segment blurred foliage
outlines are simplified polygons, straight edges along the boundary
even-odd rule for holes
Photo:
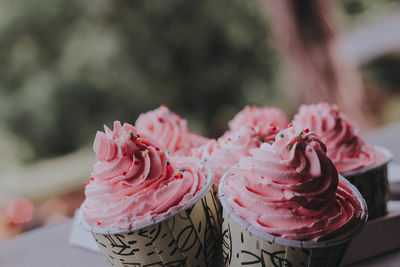
[[[374,0],[341,0],[337,1],[340,11],[344,13],[345,17],[344,17],[350,24],[360,22],[362,23],[368,20],[372,20],[376,18],[381,18],[385,16],[392,10],[398,10],[399,6],[400,0],[378,0],[380,1]]]
[[[274,72],[278,63],[269,43],[267,27],[257,1],[223,0],[207,0],[195,2],[180,0],[161,1],[115,0],[86,0],[33,0],[25,1],[3,0],[0,4],[0,125],[32,146],[35,158],[44,157],[65,153],[91,142],[96,130],[101,128],[103,123],[110,125],[116,119],[133,123],[139,114],[165,103],[182,116],[192,119],[189,124],[200,130],[207,128],[203,133],[216,136],[221,133],[227,120],[246,103],[257,104],[273,103],[278,93],[273,90]]]
[[[139,114],[164,103],[183,117],[188,119],[191,129],[215,138],[224,131],[228,120],[246,104],[277,105],[287,111],[291,109],[278,85],[285,78],[280,70],[280,61],[271,43],[267,24],[258,1],[228,0],[207,0],[196,2],[180,0],[161,1],[115,0],[31,0],[27,1],[1,0],[0,5],[0,138],[0,149],[0,159],[5,162],[9,159],[1,155],[10,154],[24,161],[66,153],[91,143],[96,130],[101,129],[103,123],[111,126],[113,119],[133,123]],[[363,18],[379,15],[400,0],[384,0],[385,6],[381,1],[369,0],[340,0],[337,5],[351,24]],[[392,70],[390,76],[396,78],[396,70]]]
[[[396,92],[400,94],[400,75],[399,77],[400,69],[400,53],[392,54],[380,57],[366,64],[362,69],[363,73],[368,77],[369,81],[381,85],[383,89],[390,91],[388,92],[396,93]]]

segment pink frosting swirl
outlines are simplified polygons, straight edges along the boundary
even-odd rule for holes
[[[219,181],[222,176],[227,170],[238,162],[240,158],[250,155],[250,149],[258,147],[265,141],[263,137],[260,137],[260,133],[252,128],[243,127],[234,133],[228,132],[217,141],[215,140],[211,140],[204,145],[192,151],[193,156],[206,162],[210,166],[214,173],[215,177],[214,184],[217,191],[218,189]]]
[[[260,132],[268,132],[271,124],[276,126],[280,130],[284,129],[288,123],[288,117],[281,111],[275,107],[263,107],[251,106],[247,106],[235,116],[228,124],[231,132],[237,131],[243,126],[258,128]]]
[[[316,241],[333,237],[354,226],[361,213],[361,207],[359,201],[344,184],[338,182],[338,174],[332,162],[325,154],[326,148],[314,133],[299,134],[292,127],[279,133],[276,138],[276,142],[271,145],[267,143],[262,144],[260,148],[252,149],[250,157],[242,158],[237,166],[231,169],[223,181],[223,193],[229,206],[243,219],[260,230],[287,239]]]
[[[122,125],[118,122],[114,122],[114,132],[105,127],[105,133],[98,132],[93,146],[97,161],[94,165],[90,184],[86,185],[85,192],[86,198],[81,207],[82,216],[88,224],[104,228],[125,230],[145,224],[160,218],[164,218],[186,204],[190,199],[194,198],[201,188],[205,185],[207,180],[205,172],[200,161],[192,158],[179,158],[168,161],[166,153],[160,149],[158,144],[144,135],[138,133],[134,127],[128,124]]]
[[[197,147],[207,142],[207,138],[189,132],[187,121],[171,111],[164,105],[156,109],[140,115],[136,121],[135,126],[138,131],[158,141],[163,148],[167,150],[173,155],[186,156],[190,155],[190,150],[195,147]]]
[[[357,131],[353,124],[345,115],[340,113],[336,108],[326,103],[321,103],[314,105],[302,105],[294,118],[293,125],[298,129],[308,128],[318,134],[327,147],[327,154],[332,160],[340,173],[344,173],[361,169],[378,163],[383,159],[383,155],[368,145],[357,135]]]

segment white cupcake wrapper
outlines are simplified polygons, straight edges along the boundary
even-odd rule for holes
[[[80,214],[80,225],[84,228],[92,233],[107,263],[113,266],[141,266],[146,265],[153,266],[198,266],[212,266],[218,254],[221,234],[221,223],[218,218],[219,206],[213,186],[214,175],[209,167],[205,166],[207,173],[207,184],[197,193],[195,197],[179,209],[166,217],[157,219],[151,222],[136,228],[127,230],[111,229],[106,229],[98,227],[94,227],[85,222]]]
[[[359,192],[354,186],[341,176],[338,178],[344,182],[357,198],[361,206],[362,210],[358,220],[358,225],[354,226],[352,230],[337,237],[323,241],[306,241],[286,239],[278,237],[262,231],[251,225],[234,212],[227,202],[223,192],[224,181],[231,171],[229,169],[221,179],[219,186],[219,198],[223,207],[222,246],[222,250],[224,261],[227,266],[246,266],[252,263],[256,264],[259,263],[263,266],[338,266],[343,257],[346,250],[355,236],[360,233],[366,222],[368,217],[367,207],[363,198]]]

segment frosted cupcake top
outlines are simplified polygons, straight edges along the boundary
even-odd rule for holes
[[[358,170],[380,163],[385,158],[382,154],[376,151],[372,147],[368,145],[360,138],[354,125],[345,115],[341,113],[334,107],[326,103],[321,103],[314,105],[302,105],[293,120],[293,125],[298,129],[308,128],[312,131],[315,131],[327,147],[327,155],[331,158],[339,172],[342,173]]]
[[[220,186],[223,186],[223,194],[228,204],[241,218],[260,230],[287,239],[316,241],[330,238],[346,231],[357,223],[361,212],[361,207],[358,200],[344,183],[339,183],[337,172],[332,162],[325,154],[326,150],[324,145],[315,134],[304,132],[299,133],[292,127],[277,134],[274,144],[263,143],[260,148],[250,150],[251,156],[240,159],[238,165],[231,169]]]
[[[242,127],[242,128],[234,133],[228,132],[223,136],[217,140],[211,140],[204,145],[192,151],[193,156],[205,162],[210,166],[214,173],[215,177],[214,184],[217,191],[220,178],[227,170],[238,162],[240,158],[250,155],[250,149],[258,147],[266,140],[253,128]],[[270,127],[270,133],[274,132],[273,137],[276,133],[276,127]]]
[[[168,159],[166,154],[155,141],[138,132],[134,127],[128,124],[121,125],[117,120],[114,124],[114,132],[105,126],[105,132],[97,132],[93,148],[96,155],[97,162],[94,164],[90,183],[85,183],[85,192],[86,198],[81,207],[81,213],[84,220],[91,225],[104,228],[126,230],[135,228],[161,218],[165,218],[185,205],[190,200],[194,198],[197,194],[207,183],[207,175],[201,162],[193,158],[184,158],[180,157]]]
[[[234,132],[238,130],[243,126],[251,128],[258,128],[258,130],[261,134],[264,132],[268,132],[271,125],[276,127],[280,130],[284,129],[288,123],[288,118],[283,112],[278,109],[274,107],[264,107],[250,106],[246,106],[243,110],[236,114],[234,118],[228,123],[230,131]]]
[[[193,133],[190,133],[187,125],[187,121],[183,119],[178,115],[169,110],[165,105],[163,105],[156,109],[140,115],[136,121],[135,126],[137,130],[155,140],[160,144],[162,148],[168,150],[172,155],[187,156],[189,155],[192,148],[198,147],[207,142],[209,139]]]

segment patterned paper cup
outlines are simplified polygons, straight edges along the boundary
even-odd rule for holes
[[[217,215],[219,204],[213,186],[213,182],[214,176],[210,168],[206,167],[208,173],[207,184],[196,196],[183,207],[176,212],[167,217],[128,231],[101,228],[88,225],[81,217],[80,222],[81,226],[92,233],[106,261],[112,266],[213,266],[220,247],[221,225]]]
[[[357,188],[366,201],[368,208],[368,216],[369,220],[377,218],[383,216],[387,214],[387,202],[389,198],[389,193],[387,173],[387,165],[391,160],[393,156],[391,152],[385,148],[377,146],[373,146],[375,150],[381,153],[385,156],[384,160],[378,164],[359,170],[350,172],[340,173]]]
[[[324,241],[303,241],[284,239],[261,231],[248,223],[236,214],[227,203],[223,193],[223,182],[220,183],[219,197],[223,207],[222,242],[222,248],[223,260],[227,267],[253,266],[339,266],[340,263],[352,239],[361,231],[367,220],[367,208],[364,200],[358,190],[342,177],[340,177],[357,197],[362,207],[362,212],[358,220],[358,224],[349,232],[341,236]],[[229,171],[222,178],[223,181],[229,172]]]

